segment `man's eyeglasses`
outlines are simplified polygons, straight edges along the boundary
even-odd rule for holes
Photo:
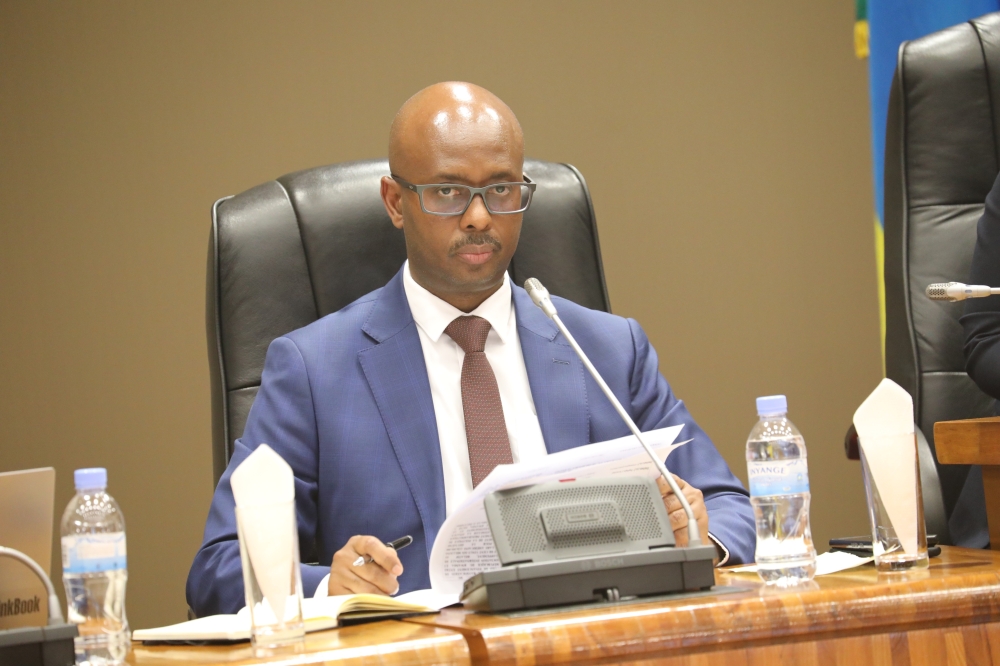
[[[392,178],[402,186],[417,193],[422,210],[426,213],[445,216],[461,215],[465,213],[477,193],[481,196],[488,211],[492,214],[511,214],[523,212],[528,208],[536,185],[526,175],[523,182],[503,182],[477,188],[459,184],[431,184],[415,185],[391,173]]]

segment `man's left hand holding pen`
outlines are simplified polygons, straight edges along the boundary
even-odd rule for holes
[[[332,561],[328,586],[328,595],[337,595],[367,593],[390,595],[394,594],[399,590],[398,578],[404,571],[396,550],[412,543],[412,539],[402,538],[388,544],[382,542],[374,536],[353,536],[343,548],[335,553]]]

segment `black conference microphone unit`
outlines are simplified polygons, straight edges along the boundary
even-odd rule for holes
[[[676,547],[672,529],[655,480],[635,477],[571,480],[539,484],[492,492],[484,500],[487,517],[502,568],[473,576],[464,583],[461,599],[468,609],[492,611],[509,611],[590,602],[616,602],[622,599],[708,589],[714,585],[715,545],[702,545],[702,536],[689,503],[665,466],[560,319],[546,289],[533,277],[524,284],[534,303],[553,320],[672,489],[688,516],[689,547]]]
[[[931,284],[926,287],[925,293],[931,300],[952,302],[964,300],[968,298],[980,298],[1000,294],[1000,288],[993,288],[982,285],[968,285],[957,282],[951,282],[947,283],[937,283]]]

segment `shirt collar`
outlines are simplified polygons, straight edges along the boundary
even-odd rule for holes
[[[471,313],[465,313],[436,296],[420,285],[411,277],[408,260],[404,263],[403,280],[404,290],[414,321],[435,344],[448,325],[456,318],[467,314],[481,317],[487,320],[504,344],[510,341],[514,314],[509,276],[505,271],[502,286]]]

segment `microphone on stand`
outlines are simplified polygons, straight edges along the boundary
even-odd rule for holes
[[[623,420],[643,447],[680,502],[688,519],[689,546],[693,547],[702,546],[700,531],[692,509],[672,475],[647,442],[638,428],[559,317],[548,291],[537,278],[529,278],[524,284],[525,289],[533,301],[557,326]]]
[[[947,283],[937,283],[931,284],[926,287],[925,293],[931,300],[952,302],[964,300],[968,298],[980,298],[1000,294],[1000,288],[993,288],[982,285],[968,285],[957,282],[951,282]]]

